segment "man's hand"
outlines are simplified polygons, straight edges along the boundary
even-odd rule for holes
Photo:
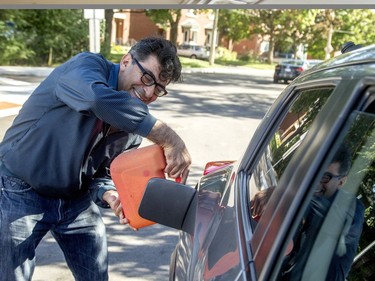
[[[162,146],[163,147],[167,165],[164,172],[167,173],[170,178],[181,178],[182,183],[186,182],[187,177],[189,172],[189,168],[191,164],[191,157],[182,139],[168,126],[164,123],[159,120],[158,119],[151,131],[147,137],[151,141]]]
[[[121,203],[118,194],[118,192],[114,190],[108,190],[110,191],[106,191],[103,195],[103,200],[107,202],[112,210],[113,210],[114,214],[119,218],[119,222],[122,224],[128,224],[128,220],[125,217],[123,213]]]
[[[260,217],[263,213],[266,205],[273,192],[275,187],[273,186],[272,186],[268,188],[260,191],[256,193],[251,201],[251,211],[253,218],[260,218]]]

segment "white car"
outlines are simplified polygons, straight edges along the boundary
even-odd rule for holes
[[[209,52],[205,46],[196,45],[190,44],[183,44],[177,47],[177,53],[179,56],[188,57],[194,59],[208,59],[209,57]]]

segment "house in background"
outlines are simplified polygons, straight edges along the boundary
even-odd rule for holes
[[[145,37],[153,35],[160,35],[165,37],[164,30],[160,28],[149,18],[145,14],[145,9],[126,9],[128,10],[115,11],[114,14],[112,24],[112,30],[111,43],[117,45],[132,45],[136,42]]]
[[[170,27],[165,30],[146,16],[144,9],[127,9],[125,10],[115,10],[112,27],[112,35],[111,40],[112,44],[121,45],[133,45],[134,43],[147,36],[156,35],[162,36],[167,39],[170,39]],[[193,9],[181,9],[181,18],[178,27],[177,44],[180,45],[186,43],[208,46],[210,46],[213,34],[214,15],[210,12],[194,13]],[[217,46],[221,46],[235,51],[238,55],[245,54],[259,54],[265,51],[261,39],[256,35],[252,38],[240,41],[242,42],[232,44],[223,37],[221,40],[217,39]]]
[[[179,30],[177,38],[177,44],[194,44],[199,45],[210,46],[212,38],[213,30],[214,15],[208,12],[195,14],[194,10],[188,9],[190,10],[181,10],[182,14],[181,19],[179,25]]]

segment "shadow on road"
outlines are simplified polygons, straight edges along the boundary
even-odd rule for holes
[[[273,103],[275,96],[268,93],[271,89],[279,91],[286,86],[270,84],[269,79],[263,79],[245,75],[223,74],[205,74],[201,76],[189,74],[185,74],[183,83],[170,85],[170,94],[162,99],[168,99],[169,103],[158,101],[149,107],[154,110],[167,110],[169,114],[175,117],[189,116],[194,117],[207,117],[212,116],[223,117],[250,118],[261,119],[272,103]],[[168,108],[164,105],[168,104]]]

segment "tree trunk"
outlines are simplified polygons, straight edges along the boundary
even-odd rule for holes
[[[53,57],[53,51],[52,47],[50,47],[48,61],[48,66],[51,66],[52,65]]]
[[[106,56],[110,55],[111,51],[111,43],[112,25],[113,17],[114,13],[112,9],[106,9],[105,12],[105,27],[104,42],[102,43],[101,52],[102,55]]]
[[[175,18],[174,20],[172,15],[169,19],[170,27],[170,40],[173,44],[177,45],[178,31],[178,27],[181,17],[181,10],[176,10],[175,14]]]
[[[178,28],[178,22],[171,22],[170,36],[170,40],[173,44],[177,45]]]
[[[272,34],[270,37],[269,46],[268,61],[269,64],[273,64],[274,56],[273,57],[274,51],[274,40]]]

